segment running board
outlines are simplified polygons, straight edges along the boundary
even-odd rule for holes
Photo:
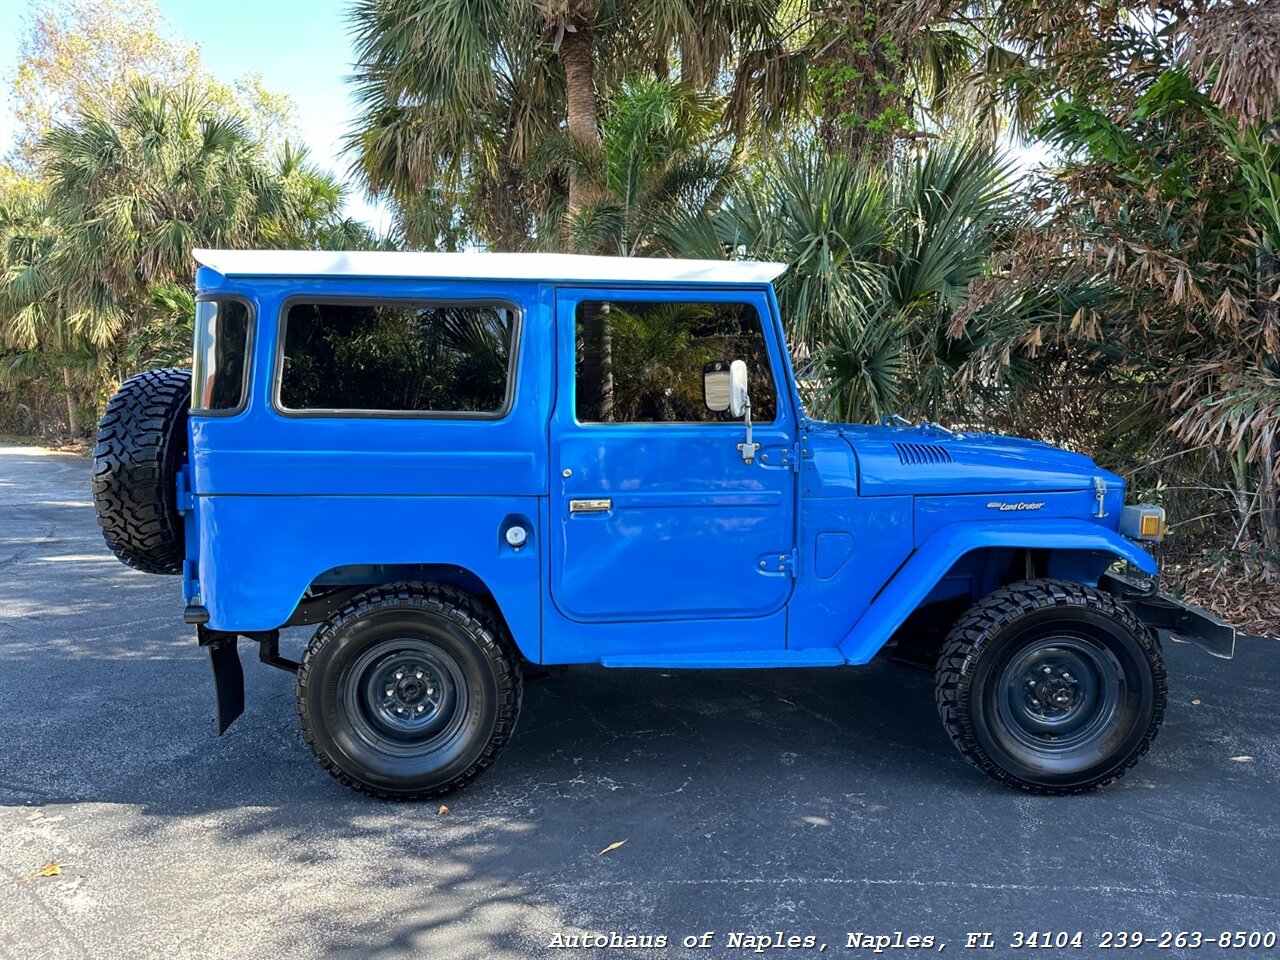
[[[793,650],[756,650],[741,652],[674,653],[645,655],[614,655],[601,657],[601,666],[615,668],[737,669],[750,668],[819,667],[843,666],[848,662],[837,648],[810,648]]]

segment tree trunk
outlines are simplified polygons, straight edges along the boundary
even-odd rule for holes
[[[929,24],[919,13],[903,19],[900,15],[905,5],[887,0],[873,0],[862,4],[843,4],[832,9],[830,34],[824,32],[814,38],[823,45],[813,61],[812,75],[823,78],[817,86],[818,135],[829,150],[871,163],[887,159],[908,123],[911,107],[904,93],[907,62],[901,51],[910,39]],[[910,9],[925,11],[925,4]]]
[[[558,55],[565,73],[568,131],[571,141],[580,149],[599,150],[601,145],[594,82],[593,52],[595,13],[593,3],[580,4],[570,13],[567,25],[574,28],[572,32],[566,29],[560,45]],[[594,193],[594,185],[577,169],[570,173],[569,196],[570,216]]]
[[[1280,578],[1280,444],[1273,438],[1264,452],[1260,466],[1258,506],[1266,570],[1272,579]],[[1259,247],[1257,252],[1258,298],[1262,319],[1264,356],[1259,367],[1273,376],[1280,372],[1280,322],[1280,306],[1276,303],[1280,295],[1280,258]]]
[[[582,422],[613,422],[614,390],[612,367],[612,340],[610,319],[607,305],[587,301],[578,305],[577,332],[582,344],[582,361],[574,383],[578,399],[576,413]]]
[[[1277,451],[1273,448],[1265,452],[1260,465],[1258,503],[1259,523],[1264,551],[1263,559],[1268,572],[1274,578],[1277,573],[1277,556],[1280,556],[1280,488],[1277,484]]]
[[[594,3],[589,0],[572,6],[567,23],[575,29],[565,31],[559,47],[558,55],[565,73],[568,135],[575,148],[584,153],[598,153],[602,147],[597,113],[593,58],[595,16]],[[613,393],[611,328],[607,311],[589,310],[579,331],[583,334],[583,355],[578,387],[586,393],[585,402],[605,422],[612,421]],[[597,195],[597,186],[577,167],[570,170],[567,227],[582,206]]]
[[[80,427],[76,412],[74,392],[70,372],[64,367],[62,374],[66,395],[66,400],[68,427],[69,434],[74,438],[80,436]]]

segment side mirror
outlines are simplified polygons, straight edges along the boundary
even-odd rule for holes
[[[703,376],[704,404],[713,412],[729,411],[734,418],[744,418],[746,429],[746,441],[737,445],[745,464],[751,465],[760,446],[752,441],[752,428],[748,387],[748,371],[744,360],[735,360],[728,364],[723,361],[713,361],[704,365]]]
[[[745,362],[741,360],[734,360],[731,364],[729,370],[728,408],[733,418],[740,418],[747,414],[750,408],[748,389],[748,371]]]
[[[730,409],[731,389],[731,367],[724,361],[713,361],[704,365],[703,378],[704,404],[712,412],[720,413]]]

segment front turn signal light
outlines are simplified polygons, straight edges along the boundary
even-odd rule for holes
[[[1123,509],[1120,525],[1120,532],[1131,539],[1143,541],[1161,541],[1166,531],[1166,516],[1163,508],[1152,504],[1140,504],[1136,505],[1126,505]]]

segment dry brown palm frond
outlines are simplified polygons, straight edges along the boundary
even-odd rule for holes
[[[1199,81],[1213,82],[1210,95],[1228,115],[1247,125],[1272,120],[1280,110],[1280,0],[1258,0],[1251,3],[1234,2],[1214,5],[1183,28],[1188,40],[1186,59],[1191,75]]]
[[[1189,443],[1245,450],[1247,460],[1252,463],[1262,462],[1276,448],[1277,431],[1280,426],[1280,380],[1266,371],[1234,369],[1230,361],[1216,361],[1196,368],[1174,385],[1174,408],[1185,407],[1185,411],[1171,425],[1172,432]]]

